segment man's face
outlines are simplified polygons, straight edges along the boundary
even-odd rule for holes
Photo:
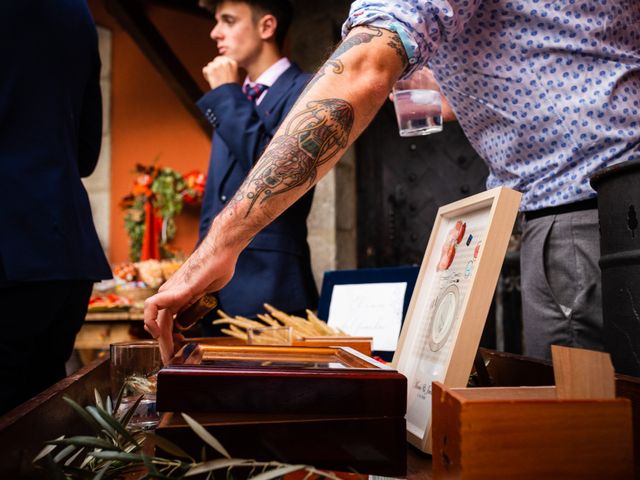
[[[253,21],[251,8],[246,4],[241,2],[223,1],[217,4],[215,16],[216,23],[210,34],[211,38],[216,41],[218,50],[220,54],[231,58],[237,62],[239,66],[246,69],[258,56],[263,44],[257,25]]]

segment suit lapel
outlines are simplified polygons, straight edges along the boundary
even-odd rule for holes
[[[301,71],[297,65],[293,64],[281,74],[276,81],[267,91],[264,98],[256,108],[260,114],[268,114],[269,112],[285,94],[289,93],[289,91],[291,84],[294,80],[301,72]]]
[[[288,94],[292,84],[296,77],[302,73],[299,67],[292,63],[289,68],[282,73],[274,83],[267,91],[262,101],[256,107],[258,114],[264,118],[269,117],[271,111],[281,99],[284,95]],[[237,160],[233,158],[233,161],[228,162],[224,171],[219,172],[219,180],[216,187],[218,197],[221,195],[223,186],[227,180],[233,169]],[[227,156],[231,155],[225,144],[226,154]]]

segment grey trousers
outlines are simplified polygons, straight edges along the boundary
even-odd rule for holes
[[[523,314],[523,339],[525,355],[545,359],[551,358],[550,345],[555,344],[603,351],[602,326],[601,275],[598,261],[600,254],[597,210],[586,210],[543,217],[522,222],[523,232],[521,254],[521,267]]]

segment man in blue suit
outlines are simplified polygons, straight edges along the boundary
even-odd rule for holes
[[[214,3],[216,23],[210,35],[217,44],[219,55],[203,68],[203,74],[212,89],[198,101],[198,105],[215,129],[208,176],[200,223],[200,239],[204,238],[212,220],[230,201],[306,85],[310,77],[282,55],[282,46],[293,12],[289,0],[228,0]],[[317,292],[311,270],[306,221],[312,202],[313,191],[310,191],[252,240],[249,246],[240,256],[233,280],[219,292],[220,307],[230,314],[253,317],[264,310],[263,303],[268,302],[280,309],[293,313],[303,312],[305,308],[316,308]],[[203,327],[205,333],[213,333],[205,321]]]
[[[111,277],[111,272],[101,247],[93,224],[88,197],[80,179],[94,171],[99,154],[102,130],[102,116],[99,80],[100,64],[96,27],[84,0],[22,0],[0,2],[0,113],[0,294],[0,414],[38,393],[65,376],[64,364],[72,351],[75,336],[84,319],[93,281]]]

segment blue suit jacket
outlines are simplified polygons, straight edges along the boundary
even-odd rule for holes
[[[209,92],[198,101],[199,107],[215,128],[208,175],[200,223],[200,239],[204,237],[213,219],[233,196],[271,139],[309,80],[311,75],[303,73],[297,66],[291,65],[268,90],[261,102],[256,106],[245,97],[239,84],[225,84]],[[219,292],[220,305],[228,314],[251,316],[265,311],[262,303],[267,302],[282,310],[291,312],[315,307],[317,303],[317,291],[311,270],[306,221],[312,202],[313,191],[310,191],[258,234],[240,256],[231,282]]]
[[[100,148],[102,127],[101,97],[99,87],[100,63],[95,25],[84,0],[22,0],[0,2],[0,141],[0,284],[27,281],[62,280],[94,280],[111,277],[111,272],[99,242],[93,223],[88,196],[79,178],[89,175],[95,168]]]

